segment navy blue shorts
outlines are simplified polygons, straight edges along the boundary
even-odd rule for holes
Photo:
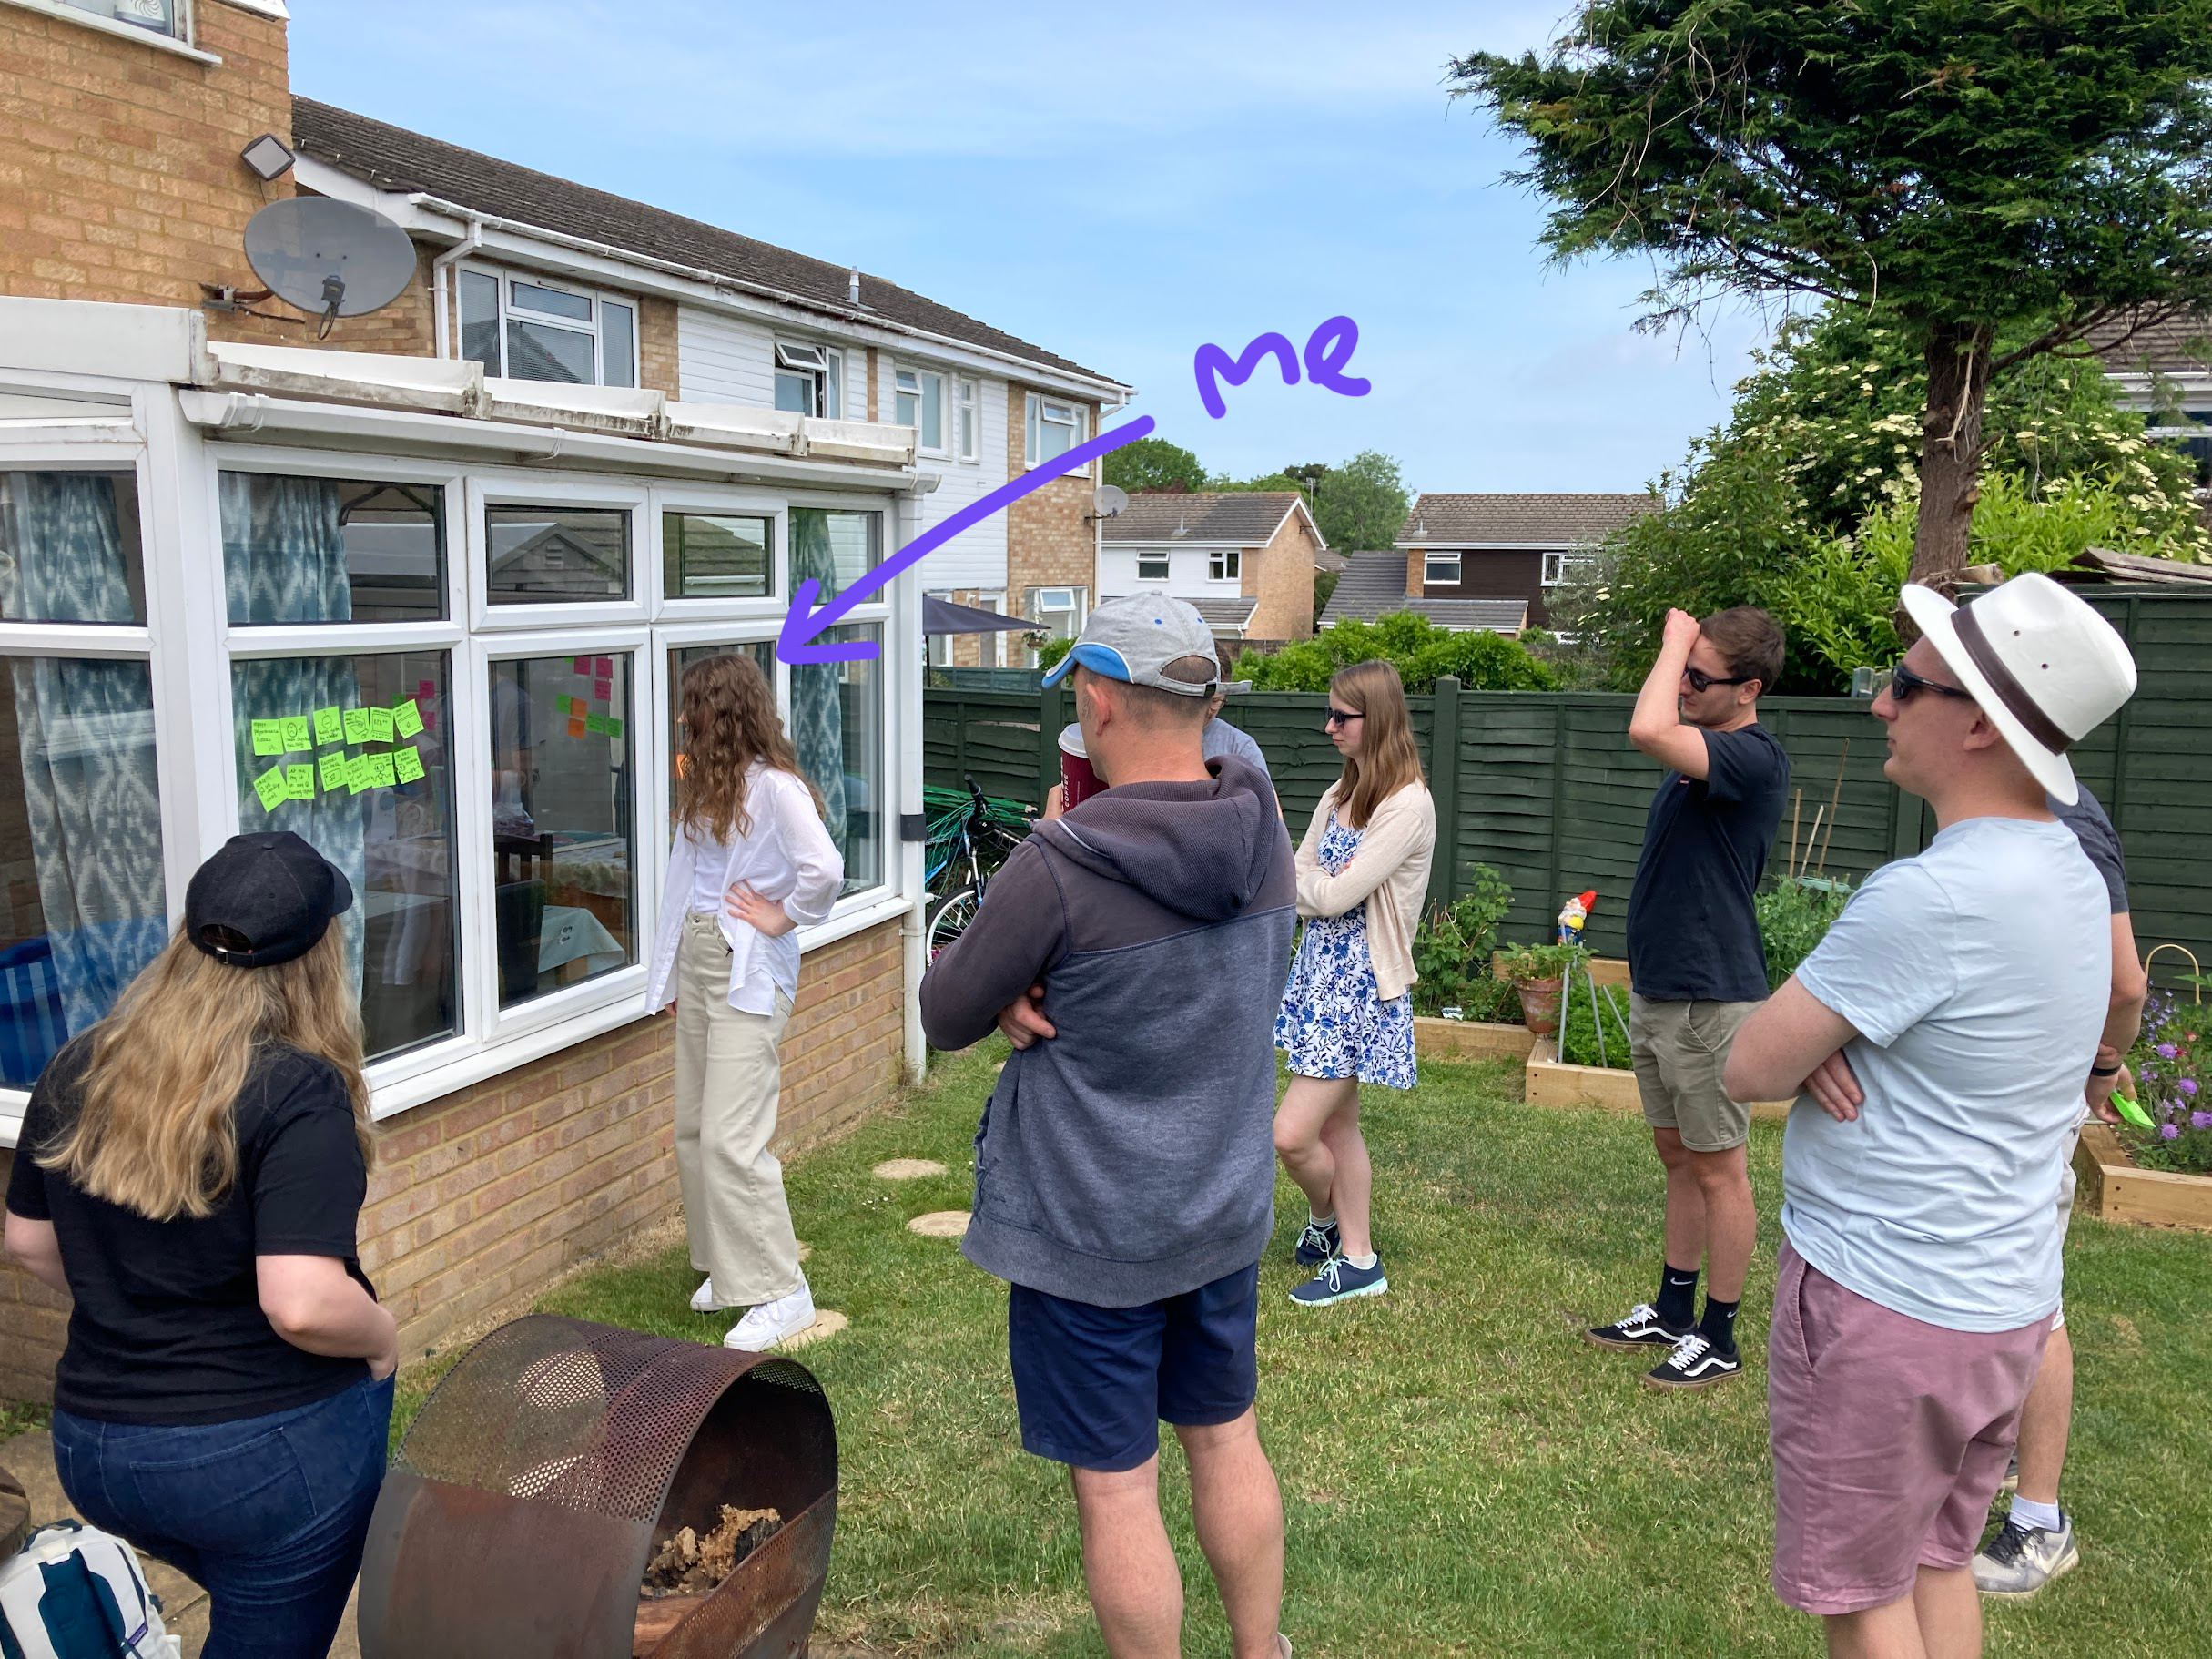
[[[1136,1468],[1157,1452],[1159,1422],[1193,1428],[1233,1421],[1255,1402],[1258,1263],[1186,1293],[1131,1308],[1102,1308],[1060,1298],[1017,1284],[1010,1287],[1009,1346],[1024,1449],[1036,1455],[1093,1471],[1114,1472]]]

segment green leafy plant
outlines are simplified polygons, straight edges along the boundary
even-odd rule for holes
[[[1561,1006],[1560,1056],[1568,1064],[1625,1070],[1632,1069],[1628,1036],[1629,994],[1619,986],[1595,986],[1586,974],[1577,974]],[[1602,1037],[1600,1041],[1599,1018],[1602,1012]]]
[[[1832,887],[1814,887],[1784,878],[1755,895],[1755,911],[1765,953],[1770,991],[1779,988],[1819,944],[1850,898],[1850,888],[1839,879]]]
[[[1452,675],[1468,690],[1547,690],[1558,688],[1560,677],[1512,639],[1484,631],[1452,632],[1408,611],[1370,621],[1344,618],[1313,638],[1268,654],[1245,653],[1238,657],[1233,677],[1252,680],[1255,689],[1322,692],[1340,668],[1368,660],[1385,660],[1396,667],[1409,694],[1431,691],[1437,678]]]
[[[1447,1006],[1457,1006],[1467,1019],[1489,1019],[1497,1003],[1497,991],[1510,991],[1494,977],[1490,965],[1497,928],[1512,904],[1512,890],[1492,867],[1477,864],[1473,870],[1473,890],[1449,904],[1430,906],[1413,940],[1413,957],[1417,978],[1413,990],[1415,1013],[1433,1016]]]
[[[1061,636],[1046,641],[1036,647],[1038,669],[1041,672],[1048,671],[1058,665],[1073,647],[1075,641],[1072,637]]]
[[[1585,947],[1570,944],[1539,943],[1512,947],[1504,952],[1496,969],[1503,977],[1516,984],[1560,978],[1569,967],[1585,964],[1590,954]]]
[[[2154,1124],[2149,1131],[2125,1125],[2116,1131],[2136,1163],[2143,1167],[2181,1174],[2212,1175],[2212,1075],[2202,1075],[2211,1010],[2172,991],[2155,991],[2146,1003],[2139,1038],[2129,1062],[2136,1083],[2136,1101]]]

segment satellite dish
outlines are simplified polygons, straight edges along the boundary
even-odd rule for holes
[[[416,249],[401,227],[373,211],[330,198],[305,195],[273,202],[258,211],[247,225],[243,239],[247,257],[256,274],[275,296],[323,321],[320,334],[327,334],[334,319],[369,314],[391,303],[405,290],[416,273]]]
[[[1094,490],[1094,514],[1101,518],[1118,515],[1127,507],[1130,499],[1126,492],[1118,486],[1104,484]]]

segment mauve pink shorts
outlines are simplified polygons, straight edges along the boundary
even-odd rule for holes
[[[2020,1414],[2041,1359],[2051,1319],[1997,1334],[1953,1331],[1898,1314],[1852,1292],[1807,1264],[1786,1240],[1781,1250],[1767,1358],[1777,1511],[1772,1584],[1782,1603],[1810,1613],[1833,1616],[1886,1605],[1913,1593],[1917,1568],[1961,1569],[1972,1559],[2015,1442]]]

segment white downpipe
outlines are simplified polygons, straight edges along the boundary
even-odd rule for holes
[[[895,581],[885,655],[897,665],[898,682],[889,688],[894,707],[899,711],[897,806],[899,813],[920,813],[924,810],[922,750],[924,655],[921,608],[921,584],[918,571],[909,570]],[[898,840],[901,867],[900,891],[912,900],[903,921],[905,1057],[908,1081],[918,1087],[926,1078],[928,1048],[919,1012],[918,991],[927,966],[925,926],[924,845]],[[925,473],[898,500],[897,517],[900,547],[920,534],[921,497],[938,486],[940,475]]]
[[[452,317],[453,267],[458,261],[481,247],[484,221],[482,215],[466,214],[467,230],[462,241],[434,259],[432,264],[435,356],[442,360],[458,356],[457,331]]]

